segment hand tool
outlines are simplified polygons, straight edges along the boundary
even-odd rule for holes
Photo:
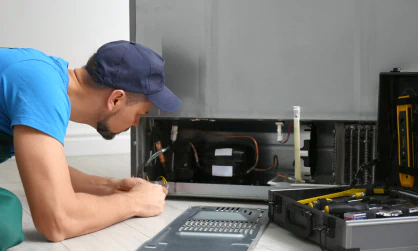
[[[325,206],[324,210],[326,213],[338,215],[344,215],[344,213],[353,212],[364,211],[382,209],[384,208],[381,206],[371,204],[371,205],[364,203],[352,203],[350,204],[346,203],[344,204],[337,204]]]
[[[309,205],[312,209],[313,208],[320,210],[324,210],[324,207],[328,205],[335,204],[345,203],[349,203],[361,201],[361,199],[357,200],[352,200],[355,199],[356,199],[354,194],[354,196],[347,197],[343,197],[332,199],[328,199],[322,198],[312,202],[308,203],[308,207]]]
[[[384,210],[379,210],[375,212],[376,216],[376,218],[381,218],[394,217],[398,217],[403,215],[403,214],[402,210],[396,209],[382,209]]]
[[[413,134],[411,130],[412,126],[412,104],[406,101],[405,103],[401,103],[397,105],[397,123],[398,145],[398,165],[404,167],[411,168],[415,167],[414,148],[414,143],[415,145]],[[414,183],[414,176],[413,176],[399,172],[399,176],[400,182],[403,187],[413,187]],[[410,99],[410,96],[399,96],[398,100],[406,99]]]
[[[323,198],[328,199],[332,199],[342,197],[350,197],[361,198],[365,196],[366,190],[366,188],[355,188],[347,190],[344,191],[331,194],[324,195],[306,199],[301,200],[297,201],[302,204],[307,204],[311,202],[316,201],[319,199]],[[388,191],[386,189],[379,187],[375,187],[377,188],[373,188],[373,194],[386,194]]]

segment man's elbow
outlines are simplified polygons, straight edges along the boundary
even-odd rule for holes
[[[67,231],[68,227],[68,222],[67,217],[63,216],[58,213],[54,213],[53,215],[48,215],[48,217],[37,216],[39,217],[34,216],[33,218],[36,229],[50,241],[53,242],[59,242],[64,240],[69,237],[68,236],[68,232]]]

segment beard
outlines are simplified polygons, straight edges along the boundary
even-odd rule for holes
[[[98,122],[97,125],[96,129],[99,134],[106,140],[112,140],[118,134],[116,133],[112,132],[109,127],[108,122],[109,118],[110,118],[118,113],[116,112]]]

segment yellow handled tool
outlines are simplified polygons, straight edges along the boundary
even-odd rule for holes
[[[414,139],[411,131],[412,125],[412,104],[398,104],[397,107],[397,114],[398,148],[398,162],[399,166],[403,166],[411,168],[415,166],[414,159]],[[403,187],[413,187],[414,183],[414,176],[409,175],[407,174],[399,173],[400,182]],[[409,96],[401,96],[397,99],[405,99],[409,98]]]
[[[367,189],[363,188],[354,188],[348,190],[331,194],[324,195],[316,197],[301,200],[297,201],[302,204],[308,204],[319,199],[331,199],[341,197],[345,197],[362,198],[365,194]],[[385,194],[385,189],[383,188],[373,188],[373,194]]]

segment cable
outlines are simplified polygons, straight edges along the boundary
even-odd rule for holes
[[[279,142],[282,144],[288,143],[287,142],[289,139],[291,127],[293,126],[293,123],[291,123],[288,128],[287,137],[285,141],[283,142]]]
[[[169,146],[161,150],[154,153],[148,160],[145,164],[145,166],[147,166],[155,159],[161,154],[168,150],[171,147]]]
[[[194,156],[196,163],[197,167],[200,167],[198,156],[197,151],[194,145],[192,144],[194,143],[189,142],[189,143],[191,146],[194,152]]]
[[[274,155],[273,159],[273,163],[272,164],[269,168],[263,169],[255,168],[254,171],[258,171],[260,172],[267,171],[271,170],[275,165],[276,167],[276,174],[277,172],[278,163],[278,159],[277,155]]]
[[[279,165],[278,161],[279,161],[277,156],[276,155],[277,159],[275,170],[275,172],[276,176],[281,177],[287,179],[292,179],[292,178],[282,174],[280,174],[276,171],[278,171],[278,163]]]
[[[161,179],[163,182],[165,186],[167,183],[168,183],[166,179],[164,178],[166,177],[160,176],[155,180],[158,181],[158,179],[162,178]]]
[[[165,166],[165,159],[164,154],[160,154],[158,157],[162,166],[165,168],[166,164]],[[162,144],[160,140],[158,140],[155,144],[156,149],[157,151],[161,151],[162,149]]]
[[[258,144],[256,140],[253,137],[249,136],[239,136],[223,134],[219,134],[211,133],[203,131],[192,129],[184,129],[184,130],[197,132],[213,136],[229,138],[246,138],[251,139],[254,143],[256,150],[256,154],[255,152],[256,158],[255,163],[251,168],[247,170],[247,173],[249,173],[254,170],[257,166],[259,161],[259,153]]]
[[[368,162],[365,162],[361,165],[359,167],[351,183],[349,185],[351,189],[353,187],[358,184],[357,183],[359,180],[358,176],[362,170],[363,171],[365,170],[363,169],[369,168],[373,166],[379,162],[381,160],[378,158],[376,158]]]
[[[271,170],[275,165],[275,175],[282,178],[295,181],[295,178],[281,174],[277,172],[278,170],[279,160],[277,155],[274,155],[273,159],[273,163],[272,164],[269,168],[263,169],[255,169],[255,171],[266,171]],[[306,182],[302,180],[301,182]]]

